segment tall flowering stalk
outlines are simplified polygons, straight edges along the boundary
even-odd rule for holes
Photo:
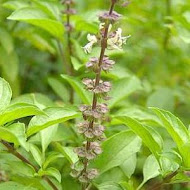
[[[72,52],[71,35],[72,30],[73,32],[73,27],[71,23],[71,16],[75,14],[76,14],[76,10],[71,7],[76,3],[72,0],[64,0],[60,2],[66,6],[66,9],[62,12],[66,17],[66,22],[64,24],[66,30],[67,40],[67,48],[65,48],[66,56],[64,59],[65,64],[68,76],[69,75],[74,75],[74,70],[72,66],[71,60]],[[74,92],[73,89],[70,89],[70,103],[73,103],[74,96]]]
[[[73,25],[72,27],[70,20],[71,15],[72,15],[76,14],[76,10],[71,7],[75,4],[73,0],[63,0],[62,3],[63,4],[67,5],[66,6],[66,10],[62,11],[64,12],[62,13],[66,15],[66,23],[64,24],[66,29],[67,35],[68,45],[68,49],[71,56],[71,33],[73,29]]]
[[[111,82],[101,80],[101,72],[103,71],[107,72],[112,68],[115,63],[114,61],[109,59],[109,58],[105,53],[106,49],[122,49],[122,46],[126,41],[129,36],[125,37],[122,37],[122,29],[120,28],[112,32],[112,24],[113,24],[120,19],[121,15],[115,12],[114,9],[117,0],[111,0],[111,5],[109,11],[104,12],[99,15],[100,25],[100,30],[98,36],[88,34],[87,37],[89,43],[85,46],[83,48],[86,53],[91,53],[92,47],[96,44],[101,44],[101,50],[99,58],[95,57],[91,57],[89,61],[86,65],[87,68],[94,72],[96,76],[95,79],[91,79],[87,78],[83,79],[83,83],[88,91],[92,92],[93,96],[92,105],[84,105],[80,106],[80,111],[82,112],[84,121],[78,124],[78,132],[82,134],[85,138],[85,142],[83,143],[82,147],[77,147],[74,151],[79,155],[79,161],[72,166],[72,170],[71,175],[79,179],[79,181],[83,184],[82,189],[85,190],[92,179],[94,179],[98,174],[97,169],[93,168],[89,168],[89,162],[94,159],[98,155],[102,153],[102,150],[100,144],[103,139],[104,141],[104,132],[105,128],[101,123],[106,119],[105,115],[108,111],[107,103],[102,103],[101,99],[106,100],[110,99],[107,94],[111,89]]]

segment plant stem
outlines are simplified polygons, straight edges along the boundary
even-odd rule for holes
[[[165,184],[166,183],[170,182],[170,180],[178,174],[178,170],[174,172],[173,172],[165,177],[162,182],[158,183],[155,184],[150,187],[149,190],[157,190],[161,188],[161,186]]]
[[[67,75],[72,75],[74,74],[71,74],[71,70],[65,55],[64,56],[63,49],[60,42],[58,40],[57,42],[59,51],[61,59],[62,59],[62,62],[65,66],[65,70]],[[70,100],[69,100],[71,104],[73,104],[74,94],[74,92],[72,88],[70,88]]]
[[[66,25],[67,25],[69,29],[67,31],[67,39],[68,55],[68,61],[70,66],[69,71],[71,76],[75,75],[74,74],[74,71],[71,60],[72,53],[71,40],[71,30],[70,25],[71,27],[70,18],[70,14],[67,14],[66,16],[67,20]],[[70,94],[70,103],[73,104],[74,98],[74,91],[71,87]],[[67,4],[67,11],[71,10],[70,9],[70,4]]]
[[[65,71],[67,74],[71,74],[69,72],[69,67],[66,60],[63,50],[61,43],[57,40],[57,42],[59,53],[63,63],[65,66]]]
[[[95,82],[95,86],[96,88],[99,84],[101,76],[101,67],[105,53],[105,51],[107,47],[107,42],[109,26],[109,22],[106,22],[105,27],[105,29],[102,40],[101,41],[101,50],[99,58],[99,64],[98,62],[99,68],[99,69],[96,75]],[[95,110],[97,106],[97,101],[98,99],[96,93],[93,93],[92,110]],[[111,6],[109,12],[110,16],[112,13],[116,2],[114,1],[112,1]],[[88,162],[87,158],[84,162],[84,170],[82,171],[86,172],[87,170]],[[90,146],[90,141],[87,141],[86,148],[87,152],[89,150]],[[94,124],[94,119],[90,122],[89,127],[89,128],[93,128]],[[83,184],[82,190],[86,190],[86,187],[89,185],[87,184]]]
[[[164,49],[167,49],[168,42],[170,38],[170,28],[168,28],[167,27],[166,32],[164,39]],[[171,0],[166,0],[166,12],[167,16],[171,16]]]
[[[18,152],[16,151],[12,145],[5,141],[1,140],[0,142],[7,148],[9,152],[15,156],[20,160],[25,163],[29,165],[33,168],[34,168],[35,172],[38,172],[38,168],[33,164],[26,158]],[[43,179],[51,186],[53,190],[58,190],[58,189],[53,183],[47,176],[44,176]]]

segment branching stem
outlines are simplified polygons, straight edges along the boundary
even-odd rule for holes
[[[17,151],[16,151],[12,145],[5,141],[1,140],[0,142],[6,147],[9,152],[15,156],[20,160],[25,163],[29,165],[33,168],[34,168],[35,172],[38,172],[39,169],[32,163],[26,158]],[[44,176],[43,179],[51,186],[53,190],[58,190],[58,189],[50,179],[46,176]]]
[[[169,182],[170,182],[171,179],[177,175],[179,171],[178,170],[174,172],[173,172],[165,177],[162,182],[158,183],[155,184],[150,187],[149,190],[159,190],[161,187],[163,185]]]

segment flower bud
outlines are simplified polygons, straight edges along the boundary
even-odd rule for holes
[[[96,169],[89,169],[87,172],[87,178],[91,180],[95,178],[98,174],[98,170]]]
[[[108,111],[108,109],[107,104],[104,103],[102,104],[97,105],[97,111],[103,114],[107,113]]]
[[[67,9],[69,10],[65,10],[64,9],[63,14],[69,15],[73,15],[76,14],[76,10],[74,9]]]
[[[89,126],[89,122],[87,121],[83,121],[85,122],[82,122],[77,125],[78,131],[78,133],[82,134],[86,132],[87,131]]]
[[[63,26],[65,26],[66,31],[71,32],[73,30],[73,26],[70,24],[67,23]]]
[[[79,181],[83,183],[87,183],[88,182],[88,178],[86,173],[84,173],[79,177]]]
[[[81,172],[84,168],[84,165],[79,161],[71,165],[71,169]]]
[[[82,158],[86,157],[86,152],[85,147],[78,147],[74,149],[74,151],[78,156]]]
[[[98,142],[91,142],[90,147],[91,151],[92,151],[96,154],[101,154],[102,152],[102,150]]]
[[[98,136],[102,136],[104,132],[105,128],[104,126],[96,124],[95,126],[94,124],[93,133],[94,135],[98,137]]]
[[[79,177],[79,176],[81,172],[74,170],[73,169],[70,173],[71,176],[75,178]]]
[[[72,0],[62,0],[61,3],[63,4],[70,5],[74,4],[74,1]]]
[[[114,11],[110,14],[109,11],[106,11],[102,13],[99,15],[99,20],[102,22],[106,22],[108,19],[110,22],[114,22],[119,20],[121,16],[121,15]]]
[[[110,60],[108,56],[104,56],[102,65],[101,66],[102,70],[107,71],[108,71],[114,67],[112,66],[116,63],[114,62],[116,61]]]

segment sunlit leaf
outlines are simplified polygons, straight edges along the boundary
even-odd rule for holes
[[[82,85],[81,81],[78,80],[70,76],[65,75],[61,75],[63,79],[64,79],[69,83],[79,96],[84,103],[89,104],[90,102],[90,97],[89,93],[85,90],[83,85]]]
[[[27,140],[25,132],[25,124],[21,123],[15,123],[13,124],[8,126],[7,129],[14,134],[16,135],[14,136],[16,136],[18,140],[20,145],[28,151],[29,150],[29,146],[27,142],[26,142]]]
[[[3,127],[0,127],[0,139],[3,140],[4,140],[8,142],[13,143],[17,145],[19,145],[19,142],[15,134],[10,131],[7,129]]]
[[[12,95],[12,92],[10,86],[4,79],[0,78],[0,111],[1,111],[6,107],[9,105]]]
[[[26,190],[36,190],[38,189],[29,186],[25,186],[21,184],[15,182],[9,181],[10,182],[5,182],[0,184],[0,189],[3,190],[12,190],[10,189],[14,190],[12,189],[17,190],[23,190],[21,189]]]
[[[138,190],[149,180],[156,177],[160,174],[160,169],[159,165],[157,161],[153,155],[151,155],[146,159],[143,169],[143,177],[144,177],[143,181],[138,188]]]
[[[7,107],[0,115],[0,125],[6,124],[6,123],[14,120],[17,119],[28,116],[35,115],[44,114],[43,111],[42,111],[37,107],[33,105],[24,103],[16,103],[18,104],[13,104]]]
[[[30,7],[26,7],[17,10],[11,14],[8,18],[8,19],[13,20],[22,21],[36,26],[41,28],[45,30],[57,38],[62,39],[63,33],[64,31],[62,23],[56,20],[50,19],[47,14],[40,9],[38,8]]]
[[[135,135],[132,131],[123,131],[107,139],[102,145],[103,153],[94,161],[93,166],[96,166],[94,167],[98,168],[99,172],[102,173],[114,167],[121,165],[124,161],[135,153],[139,151],[141,146],[141,142],[140,138]]]
[[[171,113],[167,111],[157,108],[151,108],[156,114],[159,118],[163,127],[165,127],[168,132],[178,146],[178,149],[183,158],[184,164],[188,167],[190,167],[190,161],[189,157],[190,153],[189,154],[190,142],[190,136],[188,130],[181,121],[180,119],[175,116]]]
[[[45,170],[40,170],[38,174],[41,176],[47,175],[45,176],[51,176],[55,178],[60,184],[61,182],[61,175],[59,171],[60,170],[58,170],[55,168],[54,168],[50,167],[52,168],[48,168]]]
[[[41,165],[42,167],[43,160],[42,153],[39,148],[35,145],[34,144],[30,144],[30,147],[29,148],[32,155],[34,159],[40,167]]]
[[[113,81],[113,85],[112,90],[109,95],[112,97],[110,101],[109,102],[109,107],[111,108],[115,106],[118,102],[124,99],[131,94],[136,91],[141,89],[141,85],[140,81],[137,77],[133,76],[132,77],[124,78],[118,80],[114,82]]]
[[[158,155],[161,153],[162,149],[162,140],[160,136],[152,129],[148,127],[146,127],[142,125],[137,121],[136,120],[129,117],[123,116],[125,117],[118,117],[118,118],[122,123],[126,125],[134,131],[142,140],[154,155],[158,158]]]
[[[74,118],[78,117],[80,114],[76,111],[73,109],[67,108],[55,107],[51,107],[53,108],[48,108],[44,110],[43,111],[47,114],[45,115],[41,115],[33,117],[30,122],[28,127],[27,134],[29,136],[30,136],[46,128],[56,124],[61,123]]]

